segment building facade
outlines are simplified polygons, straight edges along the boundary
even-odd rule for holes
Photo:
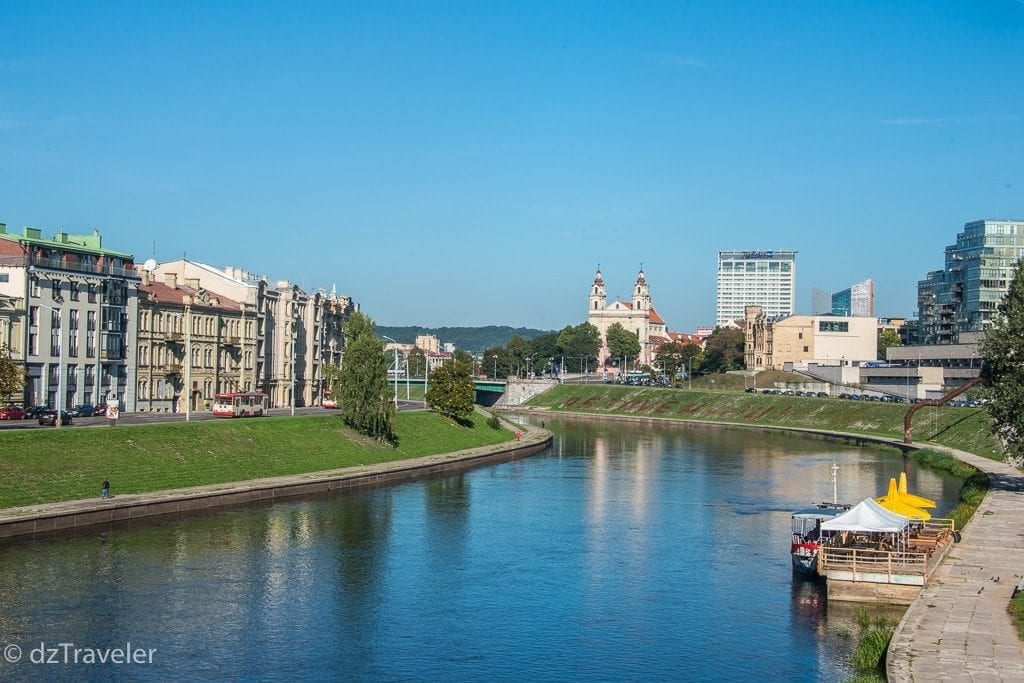
[[[653,307],[650,291],[643,269],[639,271],[634,287],[633,296],[631,302],[615,301],[608,305],[604,280],[600,269],[596,272],[589,296],[587,322],[597,328],[601,334],[602,346],[599,353],[600,364],[604,365],[610,356],[607,340],[607,331],[613,325],[619,322],[626,330],[635,333],[640,343],[640,353],[637,359],[639,364],[649,364],[654,360],[657,347],[669,340],[665,322]],[[566,358],[568,367],[572,367],[572,363]]]
[[[324,363],[341,364],[344,351],[343,323],[359,308],[350,298],[321,290],[311,294],[286,280],[272,282],[266,277],[257,277],[240,268],[228,267],[223,269],[182,259],[157,265],[153,274],[162,280],[172,277],[194,291],[201,289],[236,304],[246,317],[238,320],[240,333],[238,341],[241,356],[236,383],[242,390],[260,391],[268,394],[271,406],[287,406],[293,403],[297,406],[320,405],[324,396]]]
[[[9,321],[8,329],[12,331],[19,317],[22,355],[26,370],[23,404],[71,407],[76,404],[101,404],[116,397],[122,410],[134,404],[134,357],[138,275],[135,270],[132,255],[104,248],[98,230],[87,236],[58,232],[53,239],[43,237],[40,229],[26,228],[19,234],[12,234],[0,223],[0,295],[7,298],[2,316]]]
[[[872,279],[868,279],[831,295],[831,314],[840,316],[863,317],[875,317],[874,308],[875,290]]]
[[[793,315],[795,305],[796,251],[767,250],[763,251],[722,251],[718,253],[716,326],[729,326],[733,321],[745,319],[745,307],[751,305],[760,306],[769,318]]]
[[[918,285],[918,332],[924,344],[954,343],[961,332],[982,332],[989,327],[999,304],[1007,292],[1018,262],[1024,254],[1024,220],[977,220],[965,224],[963,232],[957,234],[956,243],[945,248],[945,264],[943,269],[930,272]]]
[[[770,318],[761,306],[748,306],[745,310],[745,362],[747,370],[785,370],[787,365],[805,366],[809,363],[828,365],[841,365],[877,359],[877,319],[867,317],[829,316],[789,316],[782,318]]]

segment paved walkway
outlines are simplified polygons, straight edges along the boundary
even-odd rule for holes
[[[1024,475],[1014,467],[965,452],[946,449],[962,460],[990,475],[990,491],[964,530],[961,542],[953,546],[940,566],[903,617],[892,639],[887,660],[887,674],[889,682],[974,681],[1024,681],[1024,644],[1018,636],[1006,608],[1014,590],[1024,573]]]

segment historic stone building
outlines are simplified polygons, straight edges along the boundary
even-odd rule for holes
[[[10,347],[21,351],[27,374],[22,400],[25,405],[70,406],[87,403],[99,405],[110,399],[117,399],[122,410],[134,404],[134,323],[136,316],[136,287],[140,278],[134,268],[133,255],[105,248],[98,230],[86,236],[59,232],[52,238],[43,237],[41,229],[25,227],[20,234],[11,234],[0,222],[0,296],[6,297],[0,317],[8,321],[5,333],[0,322],[0,334],[20,336],[20,343]]]
[[[812,362],[827,365],[842,365],[877,359],[877,320],[871,317],[791,315],[779,318],[769,317],[761,306],[745,306],[745,364],[747,370],[784,370],[787,365],[800,366]]]
[[[228,267],[222,270],[211,266],[182,259],[157,265],[153,273],[159,278],[174,277],[195,289],[202,289],[237,304],[245,313],[245,320],[239,318],[241,358],[238,385],[242,390],[260,391],[268,394],[271,406],[291,406],[293,391],[295,406],[319,405],[323,397],[323,367],[325,363],[340,364],[344,349],[343,327],[346,319],[359,308],[350,298],[321,290],[311,294],[287,281],[270,282],[269,278],[253,276],[241,268]],[[252,352],[252,364],[247,363],[246,355]]]
[[[596,273],[590,292],[587,321],[601,332],[602,347],[599,353],[599,360],[603,366],[609,358],[610,354],[607,344],[607,330],[617,322],[627,330],[636,334],[640,344],[639,364],[650,364],[654,359],[657,347],[670,340],[665,322],[653,307],[651,296],[642,267],[637,276],[631,301],[615,301],[608,305],[605,285],[600,268]]]
[[[151,272],[143,271],[139,292],[136,410],[140,412],[180,412],[209,410],[216,393],[254,390],[255,329],[256,317],[252,308],[203,289],[194,278],[180,283],[175,274],[167,274],[162,282],[155,279]]]

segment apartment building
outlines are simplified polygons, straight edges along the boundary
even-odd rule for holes
[[[85,236],[58,231],[53,238],[45,238],[40,229],[25,227],[21,233],[9,233],[5,224],[0,223],[0,314],[0,333],[11,339],[19,338],[20,343],[10,345],[26,366],[26,381],[22,398],[25,405],[71,406],[80,403],[100,404],[116,397],[122,410],[134,404],[134,324],[137,313],[136,287],[139,281],[131,254],[104,248],[99,231]]]
[[[923,344],[955,343],[961,332],[983,332],[990,324],[999,304],[1007,292],[1018,262],[1024,254],[1024,219],[1008,220],[978,220],[966,223],[963,232],[957,234],[956,243],[945,247],[945,268],[928,273],[924,280],[918,281],[918,333]]]
[[[323,367],[325,363],[340,364],[344,350],[343,326],[346,319],[359,308],[349,297],[337,295],[336,290],[308,293],[289,281],[271,282],[266,276],[255,276],[240,268],[230,267],[220,269],[209,265],[183,259],[155,265],[154,278],[166,282],[171,277],[193,290],[203,290],[235,305],[245,314],[238,319],[240,357],[236,385],[242,389],[259,391],[269,394],[271,406],[289,406],[293,396],[295,406],[318,405],[323,399]],[[247,356],[251,352],[251,364]]]
[[[841,365],[877,359],[877,319],[868,317],[832,316],[808,316],[798,315],[771,319],[761,306],[748,306],[745,310],[745,362],[747,370],[784,370],[787,365],[805,366],[809,363]]]

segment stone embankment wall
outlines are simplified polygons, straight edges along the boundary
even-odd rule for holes
[[[506,391],[495,405],[497,407],[508,407],[521,405],[535,396],[557,385],[558,380],[540,379],[526,380],[508,379]]]

